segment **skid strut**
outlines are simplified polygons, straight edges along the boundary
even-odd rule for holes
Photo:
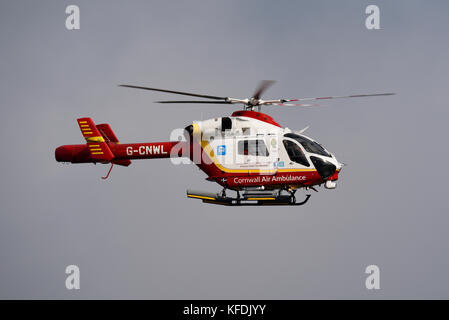
[[[187,197],[190,198],[199,199],[206,203],[229,206],[274,206],[285,205],[296,206],[303,205],[307,203],[311,195],[307,194],[305,199],[301,202],[297,202],[293,192],[288,195],[281,195],[279,191],[269,192],[246,192],[242,195],[238,194],[237,198],[226,196],[226,192],[214,193],[203,192],[201,191],[187,190]]]

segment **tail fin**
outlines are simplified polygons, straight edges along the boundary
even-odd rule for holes
[[[114,143],[118,144],[120,143],[109,124],[100,124],[96,125],[96,127],[99,131],[104,139],[107,143]],[[112,162],[115,164],[123,166],[128,166],[131,164],[131,160],[127,159],[123,159],[121,160],[113,160]]]
[[[110,142],[119,143],[119,141],[115,135],[109,124],[99,124],[95,126],[97,127],[97,128],[103,137],[106,141],[106,142]]]
[[[83,136],[86,140],[90,154],[93,160],[97,160],[101,162],[110,162],[114,157],[104,138],[99,131],[95,125],[91,118],[78,118],[77,121]]]

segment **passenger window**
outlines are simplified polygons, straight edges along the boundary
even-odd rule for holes
[[[303,165],[307,167],[311,166],[310,165],[308,161],[300,147],[294,142],[289,140],[283,140],[283,143],[286,150],[290,159],[290,160]]]
[[[242,155],[263,156],[269,156],[269,153],[263,140],[242,140],[238,142],[238,154]]]

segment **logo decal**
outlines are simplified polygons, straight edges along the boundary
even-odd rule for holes
[[[217,155],[221,156],[226,155],[226,145],[221,145],[217,146]]]
[[[274,162],[274,167],[284,167],[284,161],[280,161],[278,162]]]

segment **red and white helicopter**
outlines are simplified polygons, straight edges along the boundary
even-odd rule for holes
[[[243,104],[243,110],[235,111],[232,115],[201,121],[195,121],[185,128],[185,138],[181,141],[121,144],[108,124],[96,124],[89,118],[81,118],[77,120],[86,144],[59,146],[54,153],[58,162],[82,163],[110,163],[111,167],[104,180],[108,177],[114,164],[128,167],[133,159],[171,158],[187,157],[206,173],[207,180],[216,182],[224,188],[219,193],[187,191],[187,197],[200,199],[206,203],[233,206],[260,205],[303,205],[309,200],[310,194],[301,202],[296,202],[295,193],[300,188],[316,190],[315,186],[324,185],[328,189],[335,188],[339,173],[343,165],[333,155],[317,142],[303,134],[307,128],[297,131],[282,127],[270,116],[260,112],[262,106],[313,106],[301,102],[330,99],[393,95],[393,93],[383,93],[311,98],[262,100],[261,95],[275,81],[263,80],[250,99],[239,99],[129,85],[119,85],[123,87],[156,91],[209,99],[205,100],[158,101],[158,103],[235,104]],[[226,194],[227,189],[236,191],[236,197],[231,197]]]

